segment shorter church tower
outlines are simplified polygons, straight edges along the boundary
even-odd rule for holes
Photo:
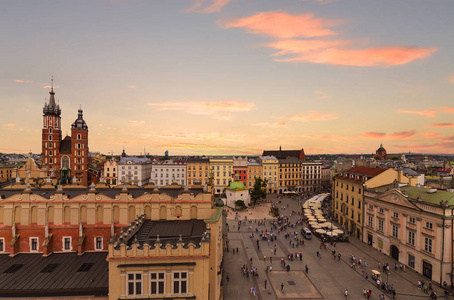
[[[83,118],[83,113],[82,109],[78,109],[78,117],[71,126],[71,151],[73,155],[74,160],[72,164],[73,168],[72,169],[74,175],[79,179],[81,184],[88,184],[88,156],[89,152],[88,143],[88,127],[86,123]]]

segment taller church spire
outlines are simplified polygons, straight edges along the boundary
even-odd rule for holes
[[[61,110],[58,104],[56,104],[55,99],[55,93],[53,90],[53,76],[51,79],[51,91],[49,92],[50,96],[49,103],[46,103],[43,109],[43,114],[46,115],[55,115],[60,116],[61,114]]]

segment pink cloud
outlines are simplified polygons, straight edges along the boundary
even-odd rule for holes
[[[318,121],[331,120],[338,119],[338,115],[335,113],[326,113],[314,111],[310,111],[308,114],[304,115],[303,114],[287,116],[288,119],[295,121],[305,122],[314,121]]]
[[[277,122],[275,123],[264,122],[260,123],[256,123],[251,125],[254,126],[260,126],[274,128],[287,128],[288,126],[289,125],[285,122]]]
[[[400,113],[410,114],[414,114],[427,117],[435,117],[437,112],[436,110],[426,110],[422,111],[404,110],[399,110]]]
[[[405,64],[414,60],[426,57],[437,50],[436,48],[399,47],[377,47],[379,48],[359,49],[361,50],[351,49],[344,49],[332,48],[315,51],[311,51],[298,56],[288,58],[278,59],[275,61],[288,62],[307,62],[323,64],[358,66],[388,66]]]
[[[281,12],[262,12],[252,16],[229,21],[224,24],[224,28],[245,28],[248,32],[256,34],[262,34],[285,39],[298,37],[311,38],[331,35],[335,34],[332,30],[325,28],[328,26],[335,25],[333,21],[316,18],[310,13],[307,14],[293,15]]]
[[[8,123],[1,125],[4,127],[10,127],[8,128],[14,127],[17,125],[13,123]]]
[[[207,14],[212,13],[218,12],[232,0],[212,0],[212,2],[210,5],[204,6],[205,1],[206,2],[210,2],[211,1],[199,0],[195,0],[192,6],[186,11],[190,12]]]
[[[444,112],[453,113],[454,113],[454,107],[443,107],[442,109]]]
[[[452,75],[448,77],[451,82],[454,83],[454,75]]]
[[[128,85],[127,87],[131,89],[135,89],[137,87],[134,85]]]
[[[431,125],[431,127],[438,128],[453,127],[454,127],[454,123],[435,123]]]
[[[41,88],[49,88],[47,89],[52,88],[52,86],[48,85],[46,85]],[[54,89],[55,88],[60,88],[60,86],[53,86]]]
[[[33,81],[27,80],[23,80],[18,79],[14,80],[14,82],[21,83],[30,83]]]
[[[433,138],[438,136],[439,134],[435,132],[424,132],[423,135],[425,138]]]
[[[302,54],[314,51],[318,51],[329,48],[336,47],[350,43],[346,41],[335,41],[313,40],[304,40],[288,39],[280,40],[275,42],[269,43],[266,46],[276,49],[281,50],[280,52],[274,54],[274,56],[280,56],[288,54]]]
[[[192,101],[173,102],[148,103],[149,106],[157,107],[158,110],[169,110],[180,111],[191,114],[206,115],[210,115],[215,118],[220,118],[224,120],[230,118],[230,115],[226,114],[226,112],[246,112],[255,109],[255,104],[250,102],[245,102],[232,100],[230,101],[206,102],[198,101],[190,102]]]
[[[377,139],[386,140],[407,139],[413,139],[416,132],[415,130],[411,130],[409,131],[405,131],[388,134],[380,132],[366,132],[361,134],[360,136],[364,138]]]

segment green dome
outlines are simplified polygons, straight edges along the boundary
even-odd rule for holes
[[[234,189],[243,189],[245,188],[244,185],[241,181],[234,181],[230,184],[229,188]]]

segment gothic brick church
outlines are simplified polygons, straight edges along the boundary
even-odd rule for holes
[[[88,144],[88,127],[83,118],[83,113],[82,109],[78,109],[78,116],[71,126],[71,135],[62,139],[61,122],[61,110],[59,106],[55,101],[55,93],[52,86],[50,93],[50,98],[48,103],[46,103],[43,109],[42,149],[42,167],[46,170],[51,178],[57,178],[59,184],[76,183],[87,185],[88,181],[88,155],[89,151]]]

